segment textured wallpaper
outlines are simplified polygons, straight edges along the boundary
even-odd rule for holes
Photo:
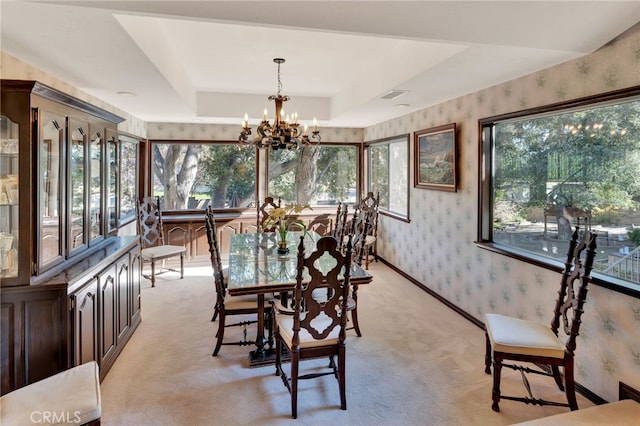
[[[165,139],[188,140],[220,140],[233,141],[237,140],[240,132],[241,126],[239,121],[237,125],[220,125],[189,123],[147,123],[147,135],[148,139]],[[361,142],[363,139],[363,130],[352,128],[324,128],[320,128],[322,141],[333,142]],[[252,127],[255,135],[255,126]]]
[[[374,140],[454,122],[458,124],[460,185],[458,193],[451,193],[411,188],[411,224],[382,217],[379,227],[379,251],[383,257],[423,284],[479,319],[487,312],[495,312],[539,321],[546,324],[550,321],[560,279],[558,274],[481,249],[475,246],[477,209],[478,119],[628,87],[640,85],[640,25],[591,55],[474,93],[365,129],[365,140]],[[640,388],[640,300],[593,285],[589,291],[576,353],[576,380],[608,401],[618,400],[618,382],[622,381],[636,388]],[[478,354],[478,368],[482,368],[482,354]]]

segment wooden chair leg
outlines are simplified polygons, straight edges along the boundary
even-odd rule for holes
[[[218,330],[216,334],[216,345],[214,350],[212,354],[212,356],[217,356],[218,353],[221,347],[224,335],[225,323],[225,315],[222,311],[219,314],[219,321]]]
[[[155,261],[151,261],[151,286],[154,287],[155,287]]]
[[[490,340],[488,334],[489,333],[485,333],[486,346],[485,359],[485,373],[487,374],[491,374],[491,368],[492,356],[491,354],[492,350]]]
[[[353,327],[358,337],[362,336],[359,326],[357,311],[357,305],[351,312],[351,318],[353,323]]]
[[[346,397],[346,368],[345,364],[346,358],[346,351],[344,345],[342,345],[339,350],[338,358],[339,380],[339,386],[341,405],[341,410],[347,410]]]
[[[281,376],[282,373],[281,368],[281,360],[282,342],[280,338],[278,330],[276,328],[275,335],[275,365],[276,369],[275,374],[277,376]]]
[[[183,279],[184,277],[184,254],[181,254],[180,257],[180,267],[181,273],[180,278]]]
[[[291,400],[292,418],[295,419],[297,418],[297,400],[298,380],[299,354],[292,350],[291,357],[291,378],[290,376],[291,384]]]
[[[560,390],[564,392],[565,388],[562,381],[562,377],[558,366],[551,366],[552,373],[555,381],[559,389]]]
[[[358,337],[362,336],[359,326],[357,309],[358,307],[358,289],[359,291],[358,285],[353,285],[352,298],[355,304],[355,306],[351,312],[351,318],[353,323],[353,327]]]
[[[565,381],[565,392],[570,409],[573,411],[578,409],[578,406],[575,393],[574,373],[573,364],[573,358],[570,358],[565,361],[564,373]]]
[[[216,305],[214,308],[214,312],[212,317],[211,322],[214,322],[216,319],[218,315],[218,309]]]
[[[493,365],[494,370],[493,373],[493,380],[492,399],[493,403],[492,404],[492,410],[496,412],[500,411],[499,407],[500,395],[500,388],[501,372],[502,366],[501,361],[494,360]]]

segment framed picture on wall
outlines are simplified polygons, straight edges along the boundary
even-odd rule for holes
[[[456,124],[453,123],[414,132],[414,187],[454,192],[457,190],[457,157]]]

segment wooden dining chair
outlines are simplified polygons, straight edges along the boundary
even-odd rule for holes
[[[280,376],[285,386],[291,394],[291,415],[295,419],[297,415],[298,381],[332,374],[338,380],[341,409],[346,410],[346,374],[345,363],[346,347],[347,301],[350,284],[351,254],[351,244],[349,240],[345,254],[338,249],[338,241],[330,235],[319,239],[314,252],[305,258],[304,237],[301,238],[298,248],[297,276],[294,297],[293,315],[275,312],[276,365],[276,375]],[[329,357],[328,371],[313,371],[300,376],[300,361],[323,357]],[[284,346],[291,355],[289,376],[282,367],[282,352]],[[308,279],[302,275],[305,269],[308,273]]]
[[[237,296],[233,297],[227,296],[226,281],[223,270],[217,236],[217,232],[213,210],[209,206],[205,211],[205,226],[213,273],[216,292],[216,300],[214,309],[213,322],[218,316],[218,326],[215,346],[212,356],[217,356],[222,345],[237,345],[242,346],[255,344],[255,340],[247,340],[247,326],[251,324],[257,323],[258,301],[257,296]],[[224,337],[225,327],[243,326],[243,339],[238,341],[225,342]],[[227,324],[226,317],[235,315],[248,315],[251,319],[244,319],[235,323]],[[269,302],[265,302],[267,311],[271,306]]]
[[[164,244],[164,235],[161,210],[159,197],[146,197],[137,205],[138,221],[138,234],[140,235],[142,247],[141,252],[141,257],[143,261],[151,264],[151,274],[142,274],[145,278],[150,279],[152,287],[155,287],[156,276],[167,271],[179,272],[177,270],[166,267],[165,262],[168,258],[180,257],[180,278],[184,279],[184,258],[186,251],[185,246],[173,245],[168,245]],[[156,262],[161,261],[161,267],[159,271],[156,271]]]
[[[366,258],[366,237],[369,232],[370,226],[368,212],[356,207],[351,220],[347,222],[348,229],[343,238],[343,253],[347,241],[351,241],[352,247],[351,255],[352,263],[362,267],[363,260]],[[352,324],[347,330],[353,329],[358,337],[363,336],[359,325],[358,308],[358,297],[359,285],[352,285],[348,299],[348,310]]]
[[[373,256],[374,261],[378,261],[377,242],[378,221],[379,213],[379,193],[374,196],[373,192],[368,192],[366,196],[361,201],[359,207],[368,217],[369,227],[365,239],[365,245],[366,251],[364,255],[365,267],[368,271],[370,256]]]
[[[550,326],[527,320],[491,313],[485,314],[486,340],[485,371],[489,375],[493,364],[492,410],[499,412],[499,403],[501,399],[513,400],[528,404],[562,406],[568,407],[572,410],[578,409],[575,393],[574,372],[574,354],[586,298],[588,285],[596,251],[596,234],[586,231],[578,244],[580,228],[576,227],[571,238],[552,319]],[[530,385],[525,373],[530,373],[553,377],[559,389],[565,391],[567,403],[557,402],[534,398]],[[502,367],[506,367],[520,372],[528,395],[524,397],[506,396],[501,394],[500,385]],[[539,367],[546,366],[545,370],[518,365],[523,362],[532,363]],[[558,335],[561,329],[567,337],[565,341]],[[506,359],[515,364],[505,364]],[[563,367],[562,375],[558,367]]]
[[[342,251],[344,248],[344,240],[348,230],[347,220],[348,216],[348,205],[340,202],[338,204],[336,215],[332,232],[332,236],[339,242],[339,249]]]

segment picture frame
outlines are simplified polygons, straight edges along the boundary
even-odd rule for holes
[[[418,188],[457,192],[458,179],[456,123],[448,124],[414,132],[414,187]]]

